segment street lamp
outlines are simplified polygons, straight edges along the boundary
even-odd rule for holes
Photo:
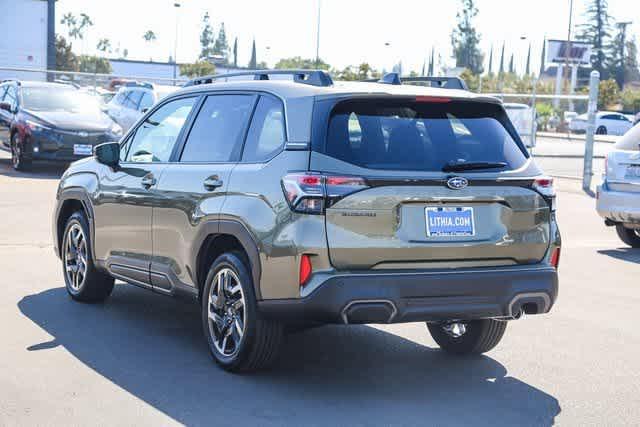
[[[173,80],[174,85],[175,85],[177,77],[177,51],[178,29],[178,10],[181,6],[179,2],[174,2],[174,7],[176,11],[175,23],[175,27],[174,50],[174,54],[173,58],[174,62],[173,67]]]

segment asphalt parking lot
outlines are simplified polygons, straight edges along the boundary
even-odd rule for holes
[[[209,356],[201,333],[198,306],[121,284],[104,306],[73,303],[65,292],[60,266],[51,246],[50,221],[60,167],[40,166],[30,174],[13,173],[6,153],[0,151],[0,254],[3,290],[0,297],[0,425],[458,425],[625,425],[637,425],[640,418],[640,334],[638,308],[640,304],[640,251],[624,248],[613,230],[605,227],[594,211],[594,200],[575,191],[573,183],[560,182],[559,219],[564,241],[560,272],[560,297],[551,315],[530,316],[510,324],[502,344],[485,356],[474,358],[449,358],[440,352],[422,324],[388,326],[324,327],[289,336],[279,361],[272,371],[254,375],[235,376],[219,370]]]

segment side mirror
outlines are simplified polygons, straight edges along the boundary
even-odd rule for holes
[[[120,150],[120,144],[117,142],[108,142],[95,146],[94,150],[94,154],[98,162],[102,164],[106,165],[116,170],[119,166]]]
[[[0,102],[0,110],[3,110],[8,112],[13,113],[11,104],[7,102]]]

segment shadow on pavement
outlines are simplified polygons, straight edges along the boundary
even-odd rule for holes
[[[10,154],[6,153],[6,148],[2,147],[0,150],[0,175],[15,178],[44,179],[59,179],[67,167],[67,163],[33,162],[31,170],[24,172],[14,170],[11,164]]]
[[[73,303],[62,288],[55,288],[23,298],[18,305],[22,313],[55,338],[51,341],[30,345],[28,351],[43,351],[62,346],[85,364],[123,389],[179,422],[187,425],[229,423],[241,425],[290,424],[352,425],[357,424],[480,424],[551,425],[561,409],[556,398],[508,375],[505,366],[487,356],[467,359],[446,357],[439,351],[367,326],[328,326],[289,336],[275,368],[268,372],[249,375],[232,375],[218,369],[210,357],[202,335],[197,304],[156,295],[128,285],[117,285],[109,302],[101,306]]]
[[[598,250],[599,254],[607,255],[607,256],[621,260],[635,263],[640,264],[640,250],[631,248],[620,248],[616,249]]]

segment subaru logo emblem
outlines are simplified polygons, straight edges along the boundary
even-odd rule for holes
[[[81,131],[77,133],[79,134],[78,135],[83,138],[89,137],[88,136],[88,132],[82,131]]]
[[[460,177],[452,177],[447,180],[447,185],[450,189],[459,190],[464,188],[468,186],[468,181],[466,178]]]

